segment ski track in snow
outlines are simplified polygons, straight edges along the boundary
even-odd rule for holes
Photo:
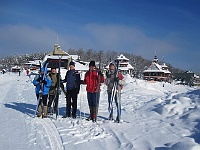
[[[59,150],[64,150],[61,139],[60,140],[60,136],[55,126],[52,121],[48,118],[44,118],[46,119],[37,119],[37,122],[41,123],[40,124],[45,130],[50,143],[50,146],[52,150],[56,149]]]
[[[97,123],[92,123],[91,121],[87,121],[83,119],[77,118],[78,119],[60,118],[59,119],[60,122],[54,122],[58,124],[58,126],[57,128],[60,135],[64,142],[63,141],[63,145],[66,145],[73,144],[77,145],[94,140],[106,138],[108,135],[102,127]]]
[[[189,121],[190,118],[199,118],[195,115],[191,115],[191,112],[200,110],[198,106],[200,104],[198,92],[192,91],[189,95],[183,92],[191,92],[188,90],[181,90],[171,89],[172,92],[154,87],[157,84],[149,84],[145,83],[145,88],[141,92],[139,80],[131,83],[137,85],[132,88],[122,91],[122,121],[119,123],[115,123],[107,120],[108,113],[107,106],[108,108],[106,86],[103,84],[100,99],[99,115],[98,113],[97,123],[93,123],[84,119],[88,114],[88,106],[86,98],[85,86],[81,86],[81,91],[78,97],[78,110],[76,119],[62,118],[61,117],[65,112],[65,100],[64,95],[61,95],[59,103],[60,109],[60,114],[56,121],[54,116],[45,119],[33,118],[36,104],[36,97],[34,91],[34,87],[29,79],[23,76],[19,77],[15,75],[10,75],[14,78],[5,78],[5,81],[0,82],[0,85],[2,94],[0,95],[1,103],[5,103],[5,106],[13,109],[9,109],[9,113],[19,115],[15,117],[19,120],[18,125],[21,125],[28,135],[23,135],[24,139],[20,142],[26,141],[26,149],[36,150],[41,149],[61,150],[68,149],[91,149],[95,148],[100,149],[131,149],[136,150],[140,149],[144,150],[151,149],[155,149],[155,145],[159,150],[163,148],[167,150],[171,147],[185,144],[190,148],[195,145],[194,142],[187,145],[188,141],[198,141],[199,131],[198,122]],[[7,110],[1,104],[0,108],[0,112]],[[114,113],[114,117],[116,117],[116,107],[113,103]],[[16,131],[15,135],[19,138],[21,133]],[[17,148],[25,149],[23,144],[22,146],[17,146]],[[12,97],[11,93],[17,95]],[[190,132],[194,132],[192,136]],[[9,136],[9,140],[13,140]],[[17,79],[17,81],[12,81]]]

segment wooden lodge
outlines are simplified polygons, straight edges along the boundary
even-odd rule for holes
[[[133,66],[129,63],[129,59],[127,58],[122,54],[120,54],[117,58],[118,62],[119,60],[119,65],[118,69],[121,73],[125,75],[126,74],[132,75],[133,73],[134,67],[131,67]],[[107,67],[106,65],[106,69],[109,69],[109,64]]]
[[[162,81],[164,81],[169,82],[169,78],[171,74],[172,73],[168,70],[168,66],[164,63],[162,65],[158,64],[158,59],[156,55],[155,55],[154,59],[150,65],[150,66],[146,68],[143,72],[143,78],[146,80]]]

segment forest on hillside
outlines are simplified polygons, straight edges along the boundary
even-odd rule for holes
[[[129,59],[129,63],[135,68],[137,72],[141,72],[145,69],[144,68],[150,65],[153,59],[151,60],[144,59],[142,56],[137,56],[133,54],[125,52],[107,51],[100,50],[98,51],[91,49],[86,50],[80,49],[76,50],[74,49],[70,49],[66,52],[69,53],[71,55],[78,55],[81,61],[92,61],[90,60],[99,61],[101,57],[101,61],[103,64],[107,64],[111,61],[115,60],[120,54],[122,54]],[[17,65],[20,66],[28,61],[37,60],[37,59],[42,60],[47,53],[49,53],[50,52],[43,53],[45,52],[36,52],[38,53],[20,55],[10,56],[3,58],[0,61],[0,69],[8,69],[12,67]],[[170,64],[166,62],[165,62],[168,66],[170,71],[173,73],[177,73],[184,72],[184,71],[178,68],[175,68]],[[159,64],[161,64],[164,62],[160,61],[159,60]]]

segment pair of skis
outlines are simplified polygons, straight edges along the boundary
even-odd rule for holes
[[[119,123],[121,119],[121,95],[120,90],[119,88],[118,90],[119,86],[117,81],[114,81],[113,87],[111,93],[111,100],[109,106],[109,110],[110,116],[109,114],[109,119],[112,119],[113,115],[113,102],[115,99],[116,97],[117,99],[117,116],[116,121]],[[115,60],[115,67],[114,78],[118,77],[118,73],[119,61],[117,60]]]
[[[58,108],[59,95],[61,94],[60,85],[60,73],[61,61],[61,57],[59,57],[58,73],[57,89],[57,91],[55,97],[53,101],[54,103],[55,108],[56,106],[55,110],[56,112],[55,111],[56,115],[56,119],[57,121],[57,117],[59,114],[59,106]],[[42,100],[43,86],[43,82],[40,86],[40,90],[39,97],[37,101],[36,110],[35,108],[35,113],[34,117],[36,117],[36,115],[41,98]],[[48,65],[51,60],[46,60],[48,61],[45,66],[44,74],[43,79],[44,80],[47,73],[47,69]],[[41,71],[41,62],[40,64],[40,73]]]
[[[61,61],[61,57],[59,57],[58,73],[57,84],[57,93],[56,93],[54,102],[56,109],[55,107],[56,111],[56,121],[59,114],[59,107],[58,106],[59,102],[58,104],[60,93],[61,95],[60,84],[60,78],[61,74],[60,73]]]
[[[97,86],[98,90],[96,93],[96,103],[95,101],[96,105],[96,110],[95,111],[96,115],[94,121],[95,122],[97,122],[98,111],[99,107],[100,95],[101,88],[100,90],[101,86],[100,88],[101,84],[101,76],[98,71],[98,88]],[[99,71],[101,71],[101,52],[99,55]]]
[[[36,117],[37,112],[39,104],[42,99],[44,85],[42,84],[44,83],[40,83],[40,87],[39,96],[37,100],[37,103],[35,111],[34,118]],[[44,70],[43,79],[41,80],[44,80],[47,73],[47,68],[49,63],[46,63]],[[40,73],[41,71],[41,61],[40,63]],[[38,76],[41,77],[41,76],[42,75]]]

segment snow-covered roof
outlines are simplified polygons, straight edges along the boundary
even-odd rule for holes
[[[18,66],[14,66],[10,68],[14,69],[20,69],[20,67]]]
[[[121,70],[130,70],[134,69],[131,64],[127,63],[129,64],[125,67],[120,67],[120,65],[118,69]],[[108,65],[104,68],[109,69],[109,65]]]
[[[169,74],[172,73],[168,70],[145,70],[142,72],[146,73],[144,72],[162,72],[167,74],[168,72]]]
[[[198,75],[194,74],[195,79],[196,78],[200,78]]]
[[[117,60],[130,60],[123,55],[124,54],[119,54],[121,55],[117,57]]]
[[[120,67],[117,69],[122,70],[131,70],[127,67]]]
[[[38,63],[43,61],[41,60],[33,60],[35,61],[30,61],[24,64],[29,65],[39,65],[41,63]]]
[[[143,71],[144,73],[147,72],[158,72],[171,73],[169,70],[163,69],[162,70],[163,66],[163,65],[159,65],[158,63],[152,62],[150,66],[145,70]],[[164,65],[165,67],[165,68],[168,66]]]
[[[187,73],[193,73],[195,72],[189,71],[184,72]]]
[[[168,68],[168,67],[164,62],[162,66],[161,64],[162,67]]]
[[[129,64],[126,66],[130,69],[134,69],[134,66],[133,68],[131,64]]]
[[[90,68],[89,67],[87,64],[85,65],[79,62],[75,62],[75,69],[81,71],[86,71]]]
[[[46,55],[64,55],[68,56],[69,54],[61,49],[59,45],[57,44],[54,45],[54,50]]]
[[[79,56],[77,55],[70,55],[70,57],[74,60],[78,60]]]
[[[71,58],[68,54],[68,56],[54,55],[46,55],[43,60],[43,63],[47,61],[47,59],[58,59],[59,61],[60,57],[62,59],[67,59]]]
[[[119,70],[130,70],[135,69],[128,63],[129,64],[125,67],[119,67]]]

